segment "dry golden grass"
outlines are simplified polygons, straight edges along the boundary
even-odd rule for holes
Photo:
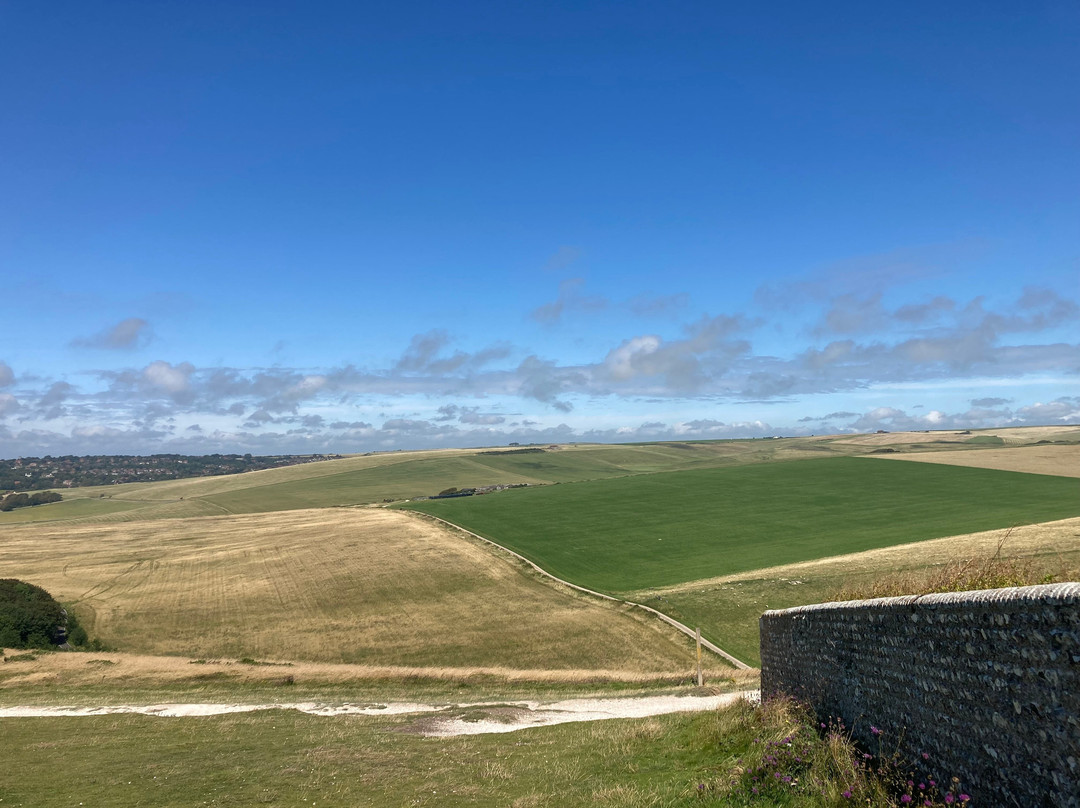
[[[872,579],[841,583],[829,596],[830,601],[861,600],[888,597],[996,589],[1073,581],[1080,575],[1080,560],[1075,553],[1070,554],[1060,553],[1057,558],[1042,556],[1020,556],[1006,555],[1005,549],[1011,535],[1006,531],[993,552],[955,558],[944,564],[920,569],[898,570]]]
[[[1040,440],[1075,440],[1080,439],[1080,426],[1073,425],[1050,426],[1012,427],[989,430],[982,430],[972,434],[991,434],[999,436],[1008,443],[1028,443]]]
[[[341,459],[315,462],[238,474],[188,478],[150,483],[128,483],[116,485],[76,488],[63,492],[64,498],[97,497],[102,494],[120,500],[127,498],[140,501],[167,501],[206,496],[249,488],[323,477],[358,470],[383,467],[421,458],[428,459],[476,454],[477,449],[444,449],[347,456]]]
[[[877,447],[948,442],[963,443],[973,438],[994,436],[999,437],[1007,444],[1017,445],[1032,443],[1041,440],[1075,440],[1080,438],[1080,427],[1073,425],[1064,426],[1046,426],[1014,427],[973,431],[965,430],[944,430],[905,432],[892,432],[850,436],[836,436],[835,443],[859,446],[873,446]]]
[[[976,451],[964,450],[884,455],[874,455],[875,459],[889,459],[915,461],[1000,470],[1073,477],[1080,477],[1080,445],[1041,445],[983,449]]]
[[[406,513],[375,508],[318,510],[100,525],[47,524],[4,529],[0,577],[15,577],[40,585],[62,601],[72,604],[90,635],[130,654],[349,663],[376,667],[607,671],[647,674],[685,672],[691,665],[691,649],[675,632],[624,609],[559,591],[471,540]]]
[[[895,432],[841,437],[834,442],[859,446],[887,446],[899,444],[910,444],[929,443],[941,441],[961,441],[971,436],[958,430],[943,430],[928,432]]]
[[[883,574],[898,570],[921,569],[946,565],[960,559],[993,555],[1001,544],[1002,555],[1007,558],[1044,558],[1054,564],[1059,556],[1065,557],[1067,567],[1080,555],[1080,517],[1018,527],[1005,531],[993,530],[938,539],[766,568],[648,591],[663,594],[700,590],[750,580],[796,581],[805,577],[827,575]],[[1007,533],[1007,542],[1000,544]]]
[[[586,684],[619,683],[648,685],[665,684],[685,684],[687,677],[685,671],[630,671],[623,669],[532,669],[493,666],[449,667],[425,667],[297,662],[275,663],[258,659],[259,664],[244,663],[234,659],[203,659],[110,652],[72,653],[29,653],[37,658],[6,663],[0,670],[0,689],[31,686],[74,687],[97,685],[126,688],[206,683],[241,685],[294,685],[316,685],[417,680],[457,682],[479,680],[489,684]],[[721,675],[744,689],[755,685],[757,672],[733,672],[728,669]],[[6,649],[8,655],[27,655],[27,651]]]

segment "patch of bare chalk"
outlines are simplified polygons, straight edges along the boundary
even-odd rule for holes
[[[198,717],[283,709],[319,716],[432,714],[406,730],[427,736],[440,737],[510,732],[532,727],[620,718],[640,718],[672,713],[712,710],[740,699],[757,699],[758,693],[754,691],[710,696],[663,696],[565,700],[551,703],[523,702],[495,705],[490,704],[436,705],[404,702],[380,704],[332,704],[311,702],[258,704],[181,704],[125,705],[95,707],[33,706],[0,707],[0,718],[53,717],[82,717],[124,714],[136,714],[160,717]]]

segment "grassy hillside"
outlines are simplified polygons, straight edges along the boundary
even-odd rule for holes
[[[516,550],[559,577],[608,592],[624,592],[932,538],[1080,515],[1080,483],[1077,479],[930,464],[887,463],[855,458],[823,459],[655,474],[503,492],[486,496],[412,503],[407,506],[442,517]]]
[[[676,442],[616,445],[566,445],[518,454],[507,449],[460,449],[372,454],[233,475],[63,490],[65,502],[0,513],[0,526],[36,521],[118,522],[235,513],[256,513],[307,508],[376,503],[431,495],[447,488],[519,483],[544,484],[606,479],[663,472],[699,470],[780,461],[890,452],[889,457],[954,455],[987,457],[986,465],[995,466],[991,453],[1013,457],[1019,445],[1045,440],[1076,443],[1077,430],[1046,427],[1033,430],[1000,430],[1009,449],[1002,449],[996,433],[984,435],[957,431],[745,440]]]
[[[1001,465],[1020,471],[1068,471],[1077,461],[1076,429],[1046,428],[1041,431],[1006,431],[1004,448],[995,434],[952,432],[731,441],[543,447],[543,451],[451,450],[376,454],[237,475],[65,491],[65,502],[0,514],[0,534],[8,563],[23,564],[13,547],[34,547],[34,571],[56,579],[67,599],[84,598],[79,608],[99,619],[100,636],[148,654],[278,657],[421,666],[424,652],[374,629],[372,602],[351,599],[376,562],[386,567],[382,604],[427,626],[441,665],[492,665],[491,647],[513,648],[514,665],[560,666],[571,653],[540,629],[527,630],[544,641],[527,654],[505,633],[459,610],[471,600],[439,595],[443,572],[378,560],[397,552],[411,558],[417,551],[380,532],[354,526],[364,555],[346,545],[348,519],[338,508],[316,517],[303,509],[374,503],[432,494],[445,488],[528,482],[531,487],[487,496],[412,504],[509,545],[561,577],[609,592],[647,598],[656,588],[898,544],[1080,514],[1080,481],[949,465]],[[748,611],[777,599],[764,588],[759,598],[737,601],[710,593],[656,594],[659,609],[705,629],[710,637],[752,661],[757,650],[749,634],[727,641],[757,618]],[[512,602],[526,610],[546,608],[521,593],[483,588],[469,594],[477,603]],[[184,567],[168,554],[188,543],[209,554]],[[76,572],[93,546],[115,554],[98,568]],[[447,581],[468,579],[470,566],[460,559],[446,563]],[[438,625],[474,626],[468,639],[439,635]],[[851,454],[930,460],[916,464],[851,458]],[[286,586],[274,608],[254,594]],[[318,625],[359,632],[345,644]],[[248,554],[224,560],[216,542]],[[792,588],[803,603],[818,597],[817,590]],[[290,608],[297,616],[312,608],[309,622],[283,620]],[[133,558],[141,563],[125,573],[121,562]],[[116,582],[96,593],[91,588],[115,577]],[[566,636],[585,637],[580,626]],[[255,544],[239,541],[246,530]],[[599,654],[618,657],[613,646]],[[457,593],[465,584],[445,583]],[[338,598],[331,609],[322,598]]]
[[[18,577],[41,586],[74,608],[88,632],[120,650],[138,654],[237,659],[244,658],[463,669],[583,670],[583,678],[603,670],[669,673],[691,669],[691,645],[657,621],[559,591],[472,540],[408,514],[380,509],[330,509],[273,514],[82,526],[62,524],[13,527],[4,530],[0,577]],[[5,667],[1,678],[19,674],[17,666]]]
[[[1008,530],[994,530],[878,549],[864,552],[783,565],[662,588],[647,588],[627,595],[630,600],[650,605],[688,624],[700,627],[726,650],[751,665],[759,665],[758,618],[766,610],[834,600],[842,589],[861,586],[888,576],[929,577],[946,566],[961,561],[981,566],[1000,552],[1000,558],[1031,565],[1033,573],[1053,575],[1060,580],[1075,580],[1080,567],[1080,517]]]
[[[789,458],[864,451],[858,447],[829,448],[827,441],[811,444],[804,439],[625,445],[577,445],[520,454],[501,450],[447,450],[375,454],[234,475],[64,490],[65,502],[0,514],[0,526],[30,521],[70,520],[113,522],[209,515],[217,513],[254,513],[320,507],[363,504],[431,495],[447,488],[520,483],[537,484],[598,479]]]

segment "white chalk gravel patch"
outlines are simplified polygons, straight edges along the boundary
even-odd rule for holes
[[[433,714],[418,733],[434,737],[503,733],[534,727],[566,723],[622,718],[640,718],[672,713],[712,710],[741,699],[756,700],[759,692],[752,691],[710,696],[657,696],[593,699],[575,699],[546,703],[526,701],[495,704],[483,703],[440,705],[402,702],[379,704],[335,704],[312,702],[255,704],[220,704],[204,703],[100,706],[95,707],[35,706],[0,707],[0,718],[51,717],[79,717],[124,714],[137,714],[161,717],[198,717],[280,709],[321,716]],[[438,715],[466,709],[477,718]]]

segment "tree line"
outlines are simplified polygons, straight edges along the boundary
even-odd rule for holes
[[[117,455],[23,457],[0,461],[0,490],[27,491],[63,487],[95,486],[134,482],[148,482],[183,478],[232,474],[338,458],[341,455],[302,455],[256,456],[249,454],[216,454],[201,456],[189,456],[173,454],[158,454],[143,456]]]
[[[32,494],[22,493],[14,493],[0,498],[0,512],[6,512],[23,507],[27,507],[61,501],[63,496],[53,491],[40,491]]]

